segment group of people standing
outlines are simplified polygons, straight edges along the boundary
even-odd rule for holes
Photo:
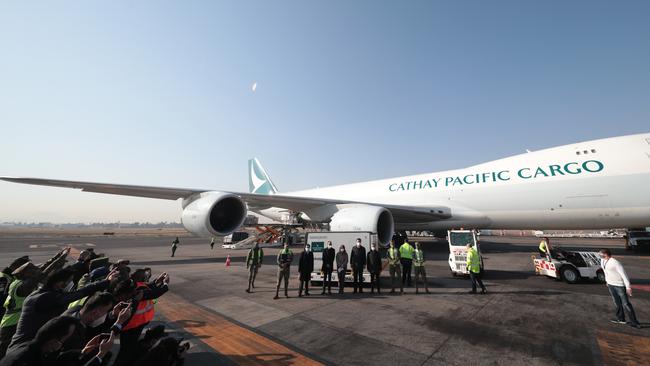
[[[322,265],[320,270],[322,275],[322,288],[321,295],[332,295],[332,276],[335,270],[338,283],[338,293],[344,293],[345,282],[349,269],[352,275],[353,293],[363,293],[364,273],[367,269],[370,276],[370,293],[381,293],[380,274],[383,269],[382,257],[376,245],[372,243],[368,252],[362,244],[362,240],[358,237],[349,254],[344,244],[340,245],[337,253],[330,240],[322,251]],[[395,247],[395,242],[391,241],[388,251],[388,261],[391,277],[391,293],[395,293],[395,284],[399,283],[400,293],[403,293],[404,284],[411,286],[411,268],[415,267],[415,280],[416,294],[420,293],[420,280],[425,292],[429,293],[424,264],[426,259],[419,243],[414,247],[407,242],[402,245],[399,249]],[[291,265],[294,259],[294,254],[286,242],[283,248],[277,255],[276,262],[278,267],[275,299],[279,298],[281,288],[284,284],[284,295],[288,298],[288,286],[291,273]],[[308,243],[298,258],[299,285],[298,296],[310,296],[310,285],[312,273],[314,269],[314,254],[311,247]],[[247,292],[251,292],[255,287],[255,280],[264,256],[263,251],[257,243],[246,256],[246,267],[249,272]]]

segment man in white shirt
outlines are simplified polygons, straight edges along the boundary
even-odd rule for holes
[[[616,259],[612,257],[609,249],[601,249],[599,253],[601,260],[601,266],[604,272],[607,285],[616,307],[616,319],[612,319],[611,322],[619,324],[626,324],[625,316],[626,311],[630,320],[629,324],[636,328],[641,328],[632,305],[628,298],[632,296],[632,291],[629,280],[621,263]]]

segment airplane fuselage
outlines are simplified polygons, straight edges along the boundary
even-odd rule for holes
[[[513,156],[461,169],[286,193],[293,196],[358,201],[381,205],[395,205],[427,208],[450,207],[451,219],[412,223],[396,223],[396,228],[402,230],[430,230],[460,227],[530,229],[577,229],[650,226],[650,134],[639,134],[567,145]],[[319,212],[306,212],[307,216],[318,221]],[[273,210],[265,210],[267,215]]]

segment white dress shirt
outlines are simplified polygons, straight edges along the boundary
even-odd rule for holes
[[[630,282],[622,265],[617,259],[611,257],[608,259],[601,259],[601,266],[604,271],[606,282],[608,285],[617,286],[625,286],[626,289],[630,289]]]

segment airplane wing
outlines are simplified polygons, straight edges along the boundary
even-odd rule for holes
[[[393,205],[386,205],[378,203],[294,196],[277,194],[273,195],[265,195],[250,193],[220,191],[238,195],[251,207],[260,208],[279,207],[298,212],[329,204],[366,204],[384,207],[390,210],[396,222],[406,222],[431,221],[451,218],[451,212],[449,208],[444,206],[434,207],[417,207]],[[1,180],[17,183],[78,189],[88,192],[173,200],[181,198],[186,198],[194,194],[212,191],[207,189],[194,189],[128,185],[60,180],[34,178],[0,177]]]

